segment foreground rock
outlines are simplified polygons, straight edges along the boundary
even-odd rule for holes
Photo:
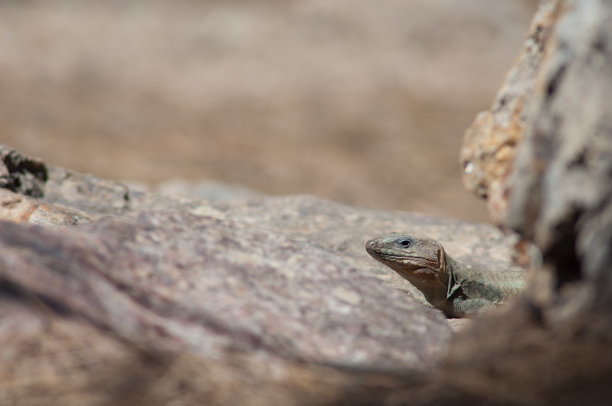
[[[97,326],[111,330],[130,342],[160,349],[190,350],[211,357],[228,350],[263,351],[273,355],[328,363],[427,368],[442,355],[448,343],[450,332],[443,317],[435,311],[384,285],[365,270],[357,268],[329,250],[239,221],[223,220],[180,212],[152,212],[140,214],[136,220],[103,219],[92,225],[57,231],[5,223],[0,232],[0,246],[3,253],[0,266],[4,280],[87,319]]]
[[[46,168],[49,178],[39,199],[4,190],[1,195],[6,220],[0,228],[0,289],[5,302],[2,356],[5,361],[0,395],[44,403],[53,395],[60,403],[92,386],[89,402],[114,401],[136,395],[140,401],[163,404],[168,391],[140,393],[173,365],[180,365],[178,375],[163,380],[171,387],[190,369],[216,370],[188,378],[208,381],[208,391],[223,393],[217,404],[238,403],[249,398],[255,381],[261,393],[251,399],[251,404],[265,404],[277,400],[285,404],[307,404],[314,399],[325,404],[359,381],[359,376],[369,370],[430,370],[445,355],[452,335],[448,323],[439,311],[426,304],[421,294],[407,282],[367,256],[363,243],[374,235],[400,229],[441,239],[456,256],[477,265],[491,265],[507,269],[513,240],[489,226],[411,214],[360,209],[308,196],[260,197],[230,201],[210,201],[153,194],[132,190],[121,184],[56,168]],[[201,397],[209,404],[216,404],[210,393],[197,390],[181,394],[185,399]],[[370,372],[375,387],[394,381],[392,376]],[[141,387],[122,389],[123,381],[141,380]],[[48,371],[32,375],[31,368],[41,361]],[[359,375],[330,367],[360,368]],[[243,390],[229,390],[250,380]],[[56,388],[55,379],[70,383]],[[71,356],[86,351],[85,359]],[[299,390],[309,379],[313,386]],[[101,362],[101,370],[92,367]]]

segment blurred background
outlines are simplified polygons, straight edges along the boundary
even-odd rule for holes
[[[458,158],[462,135],[478,111],[488,108],[521,46],[537,1],[519,0],[411,0],[374,2],[370,0],[181,0],[167,1],[145,0],[0,0],[0,142],[52,164],[113,179],[140,181],[152,187],[168,180],[182,179],[190,181],[215,180],[274,194],[308,193],[366,207],[405,210],[486,222],[485,205],[462,188]]]

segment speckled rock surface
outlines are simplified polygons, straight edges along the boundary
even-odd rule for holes
[[[498,223],[504,223],[506,218],[510,188],[509,179],[513,166],[517,146],[522,140],[529,111],[529,101],[534,91],[536,80],[550,37],[558,18],[560,4],[560,0],[545,0],[540,2],[538,10],[531,23],[525,43],[516,62],[507,75],[493,102],[491,108],[478,114],[464,136],[460,159],[463,167],[463,182],[466,188],[479,196],[487,199],[487,208],[494,221]]]
[[[379,211],[357,208],[309,196],[259,197],[229,201],[213,201],[146,193],[112,181],[51,167],[42,199],[33,199],[7,191],[3,200],[22,198],[22,213],[34,208],[47,214],[50,221],[40,222],[13,214],[0,228],[0,278],[10,291],[25,292],[54,310],[87,320],[92,327],[107,331],[130,344],[159,351],[186,351],[207,358],[223,358],[236,351],[260,356],[365,368],[391,368],[430,369],[444,356],[451,339],[451,328],[441,313],[426,303],[421,294],[406,281],[365,254],[364,242],[375,235],[399,230],[441,239],[452,255],[477,265],[507,269],[513,240],[490,226],[407,213]],[[66,222],[75,213],[83,214],[82,221]],[[40,225],[64,226],[82,224],[60,229]]]
[[[53,400],[78,399],[77,404],[113,403],[134,397],[149,404],[166,404],[167,399],[205,399],[208,404],[234,404],[248,398],[250,404],[321,404],[354,397],[363,401],[384,387],[404,380],[374,370],[430,370],[444,357],[453,333],[442,313],[431,307],[411,284],[369,257],[364,250],[365,241],[374,235],[399,230],[440,238],[457,258],[502,268],[508,267],[512,241],[490,226],[428,217],[416,214],[361,209],[310,196],[256,197],[228,201],[199,199],[146,193],[115,182],[51,167],[41,199],[3,190],[0,196],[3,220],[0,225],[0,299],[4,300],[0,338],[4,344],[0,352],[5,368],[0,368],[0,401],[24,398],[37,405]],[[172,386],[185,381],[199,388],[178,393]],[[359,368],[360,373],[347,373],[325,365]],[[215,369],[205,375],[193,368]],[[39,367],[45,372],[32,375],[31,369]],[[137,386],[124,386],[128,376]],[[138,386],[149,388],[143,395]]]
[[[45,200],[51,204],[68,206],[87,213],[95,219],[110,214],[127,217],[133,217],[144,211],[159,210],[179,210],[213,218],[243,222],[251,227],[286,236],[303,243],[315,246],[339,256],[354,266],[364,269],[421,302],[427,304],[421,293],[409,283],[389,269],[373,260],[364,252],[365,241],[377,235],[396,231],[428,236],[440,240],[452,257],[479,267],[502,270],[514,267],[512,262],[514,238],[499,232],[496,228],[483,224],[436,218],[413,213],[363,209],[310,196],[269,197],[265,196],[230,201],[208,200],[148,193],[138,190],[131,190],[124,185],[92,176],[70,172],[60,168],[49,168],[50,178],[45,187]]]
[[[105,219],[90,225],[61,231],[7,224],[0,231],[2,256],[0,267],[3,279],[64,306],[101,326],[111,329],[129,340],[161,348],[188,349],[210,356],[232,349],[247,351],[263,351],[280,356],[320,362],[422,368],[430,367],[445,351],[450,335],[446,320],[437,312],[384,285],[365,270],[357,268],[334,253],[301,241],[238,221],[216,219],[183,212],[153,212],[140,214],[135,220]]]
[[[38,301],[25,297],[3,284],[0,299],[1,338],[0,401],[2,405],[127,405],[143,404],[151,406],[232,405],[327,405],[347,401],[376,402],[382,391],[391,386],[400,384],[404,379],[364,371],[352,374],[324,366],[286,359],[260,352],[228,351],[213,357],[187,351],[169,352],[136,344],[118,336],[114,332],[98,328],[63,310],[61,317]]]
[[[21,194],[12,192],[7,189],[0,189],[0,219],[21,223],[39,224],[53,227],[57,227],[89,223],[92,219],[88,215],[79,210],[56,204],[49,204],[38,199]]]
[[[532,123],[518,152],[512,180],[515,186],[511,199],[509,218],[510,225],[541,248],[544,265],[552,273],[555,287],[570,286],[577,281],[583,282],[587,299],[576,294],[568,301],[588,306],[593,303],[607,310],[612,302],[612,281],[610,270],[612,254],[612,105],[608,99],[612,89],[612,3],[603,1],[575,2],[566,1],[552,40],[553,45],[546,56],[533,101],[534,109]]]
[[[45,165],[42,161],[24,156],[8,146],[0,145],[0,188],[23,194],[28,196],[41,197],[43,193],[44,184],[48,178],[47,169]]]

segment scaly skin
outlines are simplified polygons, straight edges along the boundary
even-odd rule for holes
[[[370,240],[366,243],[366,250],[375,259],[388,266],[421,291],[429,303],[441,310],[449,317],[463,317],[479,313],[504,302],[504,300],[521,292],[524,286],[524,271],[488,271],[474,270],[469,266],[456,261],[446,253],[441,244],[437,240],[409,236],[395,233],[387,236]]]

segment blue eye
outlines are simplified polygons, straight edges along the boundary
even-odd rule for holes
[[[407,248],[410,247],[413,243],[413,239],[411,238],[400,238],[395,242],[403,248]]]

